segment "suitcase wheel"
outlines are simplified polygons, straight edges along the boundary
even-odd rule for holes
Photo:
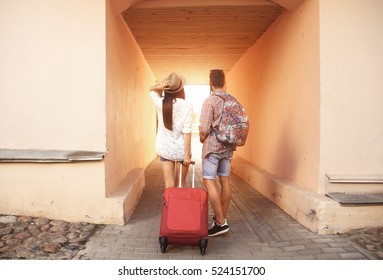
[[[162,254],[163,253],[165,253],[168,245],[168,239],[165,237],[159,237],[160,246]]]
[[[208,242],[208,240],[206,239],[201,239],[199,242],[199,246],[201,255],[205,255],[206,250]]]

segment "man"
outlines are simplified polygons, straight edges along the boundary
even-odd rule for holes
[[[215,135],[214,129],[219,123],[224,103],[224,99],[218,96],[219,93],[224,93],[225,79],[225,75],[223,71],[219,69],[210,70],[210,81],[211,95],[204,101],[201,112],[199,130],[200,142],[203,143],[202,156],[203,183],[208,192],[208,196],[214,211],[213,223],[209,231],[209,236],[215,236],[229,232],[229,226],[226,219],[231,197],[231,188],[229,180],[230,176],[231,158],[236,147],[224,144],[218,141]],[[215,180],[218,175],[221,187],[220,191]]]

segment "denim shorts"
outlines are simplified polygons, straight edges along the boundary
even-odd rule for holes
[[[217,154],[211,153],[213,154],[209,154],[207,158],[203,159],[202,164],[203,178],[206,179],[215,180],[217,175],[220,176],[230,176],[231,162],[232,155],[233,153],[232,149],[227,149],[227,151],[223,153]]]

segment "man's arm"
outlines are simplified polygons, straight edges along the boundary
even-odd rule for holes
[[[209,134],[211,129],[211,125],[213,116],[212,112],[212,108],[207,99],[205,102],[204,102],[201,110],[200,121],[199,132],[200,142],[203,143],[204,143]]]
[[[200,135],[200,142],[203,143],[204,143],[204,142],[206,139],[208,134],[204,132],[200,132],[199,137]]]

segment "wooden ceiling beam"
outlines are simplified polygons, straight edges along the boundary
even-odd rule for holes
[[[267,6],[275,6],[276,4],[271,1],[265,0],[208,0],[210,1],[202,0],[181,0],[183,1],[177,0],[143,0],[132,6],[132,8],[139,9],[149,9],[156,8],[154,9],[163,8],[171,8],[175,7],[179,8],[186,7],[205,7],[234,6],[260,6],[258,5]]]
[[[298,6],[302,4],[305,0],[270,0],[270,1],[274,2],[279,5],[290,11],[294,11]]]

